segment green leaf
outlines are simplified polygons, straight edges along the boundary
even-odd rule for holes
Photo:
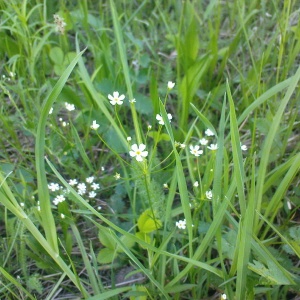
[[[148,136],[152,138],[158,142],[163,141],[161,140],[167,141],[171,140],[170,139],[169,135],[165,133],[161,133],[157,131],[152,131],[148,133]]]
[[[107,228],[103,226],[99,226],[99,232],[98,236],[101,243],[106,247],[112,250],[115,250],[116,248],[116,244],[111,237],[111,233],[110,229]]]
[[[104,248],[100,250],[98,255],[97,257],[97,261],[102,264],[106,264],[110,263],[114,260],[116,256],[116,252],[111,249],[107,248]]]
[[[53,49],[52,47],[49,54],[50,58],[54,64],[58,66],[62,66],[62,65],[64,61],[64,54],[61,48],[59,47],[54,47]],[[75,58],[76,54],[75,55],[73,58]]]
[[[141,232],[145,233],[149,233],[158,229],[162,226],[162,224],[160,220],[156,219],[152,212],[149,210],[147,210],[141,214],[138,220],[138,227],[140,231]]]

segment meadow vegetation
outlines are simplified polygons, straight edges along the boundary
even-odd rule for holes
[[[61,1],[23,0],[0,1],[0,299],[128,299],[135,300],[158,299],[300,299],[300,185],[300,133],[299,129],[300,95],[300,10],[296,0],[251,1],[181,0],[150,1],[104,0]]]

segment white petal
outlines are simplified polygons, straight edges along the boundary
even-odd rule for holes
[[[146,145],[142,144],[139,145],[139,150],[142,151],[146,148]]]

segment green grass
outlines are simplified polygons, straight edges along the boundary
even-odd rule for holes
[[[299,214],[300,201],[299,174],[300,165],[299,120],[300,45],[298,1],[183,1],[81,1],[77,4],[66,1],[0,1],[0,135],[0,299],[223,299],[225,294],[228,299],[296,299],[300,296],[299,247],[300,237]],[[116,91],[126,96],[121,105],[111,105],[108,95]],[[54,21],[54,14],[59,14],[60,34]],[[74,104],[74,109],[68,110],[64,103]],[[175,82],[175,88],[168,88],[168,81]],[[91,127],[93,121],[100,125],[97,129]],[[131,146],[135,144],[146,146],[138,149]],[[158,113],[164,125],[159,124]]]

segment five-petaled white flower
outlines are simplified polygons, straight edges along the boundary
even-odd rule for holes
[[[131,157],[135,157],[137,161],[142,162],[144,157],[147,157],[148,153],[148,151],[143,151],[147,148],[146,147],[144,144],[140,144],[139,147],[137,144],[133,144],[131,147],[131,151],[130,149],[129,153]]]
[[[205,129],[205,134],[208,136],[214,136],[214,134],[212,130],[208,129],[206,131]]]
[[[125,100],[125,95],[119,95],[119,92],[115,91],[114,93],[113,91],[113,96],[109,94],[108,96],[108,100],[109,99],[111,104],[114,105],[119,104],[117,105],[122,105],[123,103],[124,98]]]
[[[203,145],[207,145],[208,141],[207,139],[203,138],[199,140],[200,144]]]
[[[203,150],[200,150],[200,146],[198,145],[194,146],[190,145],[190,153],[196,156],[201,156],[199,155],[203,154]]]
[[[90,127],[92,128],[90,129],[97,130],[98,129],[100,125],[98,124],[97,123],[95,119]]]
[[[169,90],[173,89],[175,85],[176,84],[171,81],[168,81],[168,84],[167,85]]]
[[[130,100],[129,99],[129,103],[136,103],[135,97],[134,99]]]
[[[95,198],[96,197],[96,193],[94,191],[90,191],[92,192],[89,192],[89,198]]]
[[[164,125],[164,121],[161,115],[157,114],[156,116],[156,120],[158,120],[160,125]],[[167,116],[170,122],[171,122],[172,116],[172,115],[168,113]]]
[[[57,191],[60,189],[59,185],[56,183],[52,183],[48,184],[48,187],[52,192]]]
[[[87,178],[86,179],[87,184],[88,183],[92,183],[94,181],[94,177],[92,176]]]
[[[65,102],[65,106],[68,111],[72,111],[76,109],[75,108],[74,104],[71,104],[67,102]]]
[[[69,185],[73,186],[78,184],[78,183],[77,179],[70,179],[69,181]]]
[[[185,219],[183,220],[176,221],[176,226],[180,229],[186,229],[186,220]]]
[[[213,150],[217,150],[218,149],[218,145],[216,144],[212,144],[206,148],[209,148],[207,149]]]
[[[94,190],[96,190],[100,188],[100,185],[97,183],[93,182],[91,185],[91,188]]]
[[[193,185],[194,187],[198,187],[199,186],[199,182],[197,181],[195,181]]]
[[[115,179],[118,180],[122,177],[121,176],[120,174],[116,172],[116,174],[114,176]]]
[[[62,202],[65,201],[65,197],[62,195],[58,195],[54,198],[53,203],[55,205],[57,205]]]

